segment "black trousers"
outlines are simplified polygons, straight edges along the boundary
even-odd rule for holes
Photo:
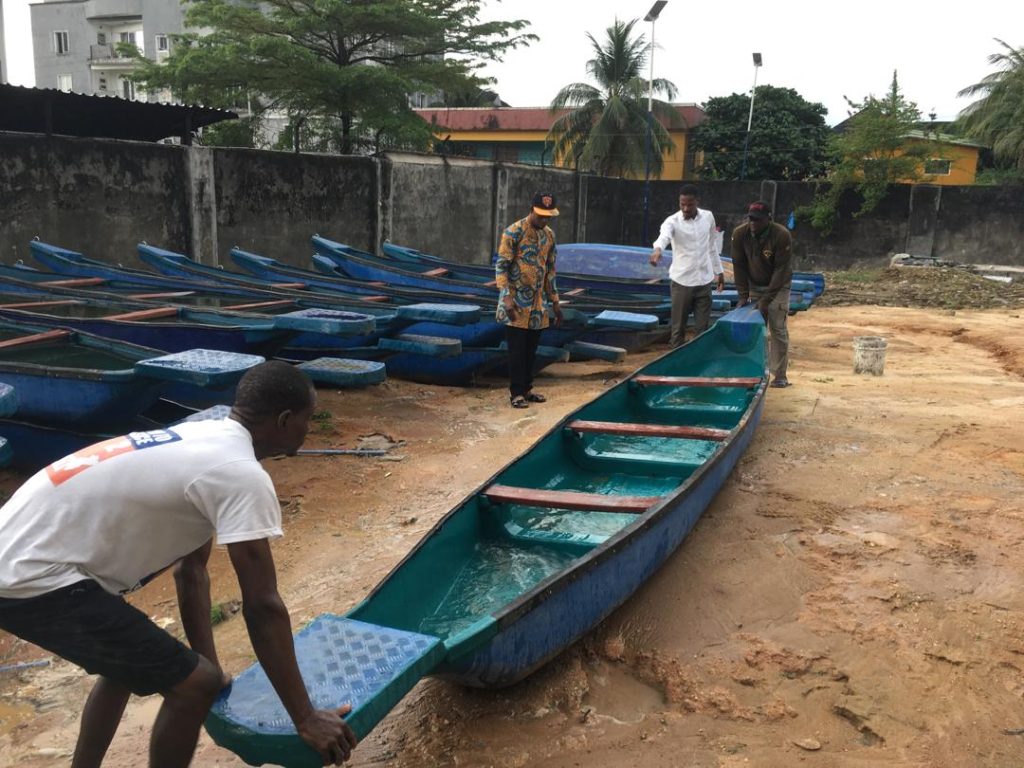
[[[532,386],[536,355],[541,335],[541,329],[525,329],[506,325],[506,339],[508,350],[508,364],[510,383],[510,397],[524,396],[531,390]]]

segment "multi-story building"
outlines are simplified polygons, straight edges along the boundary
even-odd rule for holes
[[[6,83],[8,78],[7,62],[6,55],[4,31],[4,23],[3,0],[0,0],[0,84]]]
[[[159,61],[167,56],[173,43],[171,36],[183,32],[183,12],[181,3],[171,0],[44,0],[30,5],[36,84],[38,88],[53,88],[85,94],[115,95],[134,100],[147,100],[146,92],[136,93],[134,85],[125,77],[133,68],[132,60],[117,49],[120,43],[133,44],[148,58]]]

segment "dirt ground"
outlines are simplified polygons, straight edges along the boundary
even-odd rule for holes
[[[356,766],[693,766],[896,766],[905,767],[1024,766],[1024,311],[1015,299],[1008,308],[979,310],[820,305],[791,319],[791,389],[770,390],[762,422],[747,454],[679,551],[637,594],[582,641],[523,683],[502,691],[473,691],[435,680],[423,680],[355,751]],[[363,392],[321,392],[322,411],[307,445],[351,448],[384,438],[396,444],[387,459],[305,457],[266,462],[284,505],[286,537],[274,545],[283,593],[297,625],[323,612],[343,612],[360,599],[443,513],[567,413],[663,350],[654,350],[619,363],[562,364],[546,369],[536,384],[551,400],[524,412],[510,409],[500,379],[464,390],[391,381]],[[0,764],[34,768],[67,764],[90,679],[54,659],[48,665],[0,674]],[[236,673],[253,661],[242,620],[232,615],[239,593],[223,550],[213,560],[213,590],[227,617],[215,630],[224,665]],[[149,728],[159,700],[133,700],[106,763],[111,768],[143,767]],[[884,376],[852,374],[852,339],[877,334],[889,339]],[[132,598],[171,631],[179,631],[173,585],[164,577]],[[203,736],[194,766],[243,766]],[[0,647],[0,665],[49,657],[9,638]]]

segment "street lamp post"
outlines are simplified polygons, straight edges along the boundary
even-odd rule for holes
[[[756,90],[757,76],[758,70],[762,64],[762,57],[761,53],[754,52],[753,56],[754,70],[755,68],[753,86],[751,91],[750,106],[742,163],[740,175],[742,181],[745,177],[750,135]]]
[[[649,64],[649,82],[646,138],[645,161],[645,181],[643,197],[643,211],[644,209],[642,240],[645,246],[649,241],[648,230],[650,199],[650,172],[653,132],[653,86],[655,35],[655,23],[661,12],[667,3],[667,0],[657,0],[646,15],[644,21],[651,23],[651,50]]]

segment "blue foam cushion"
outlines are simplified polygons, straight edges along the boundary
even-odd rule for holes
[[[315,383],[341,387],[366,386],[383,382],[386,377],[385,363],[377,361],[326,357],[321,357],[298,365]]]
[[[412,687],[425,674],[431,671],[444,656],[444,644],[436,637],[380,626],[332,615],[322,615],[295,635],[295,648],[299,666],[313,705],[318,708],[331,710],[349,702],[353,709],[346,719],[359,738],[363,738]],[[256,664],[241,673],[214,704],[206,723],[207,730],[218,744],[233,751],[251,765],[271,763],[289,768],[302,768],[322,765],[320,759],[296,734],[293,724],[260,665]]]

